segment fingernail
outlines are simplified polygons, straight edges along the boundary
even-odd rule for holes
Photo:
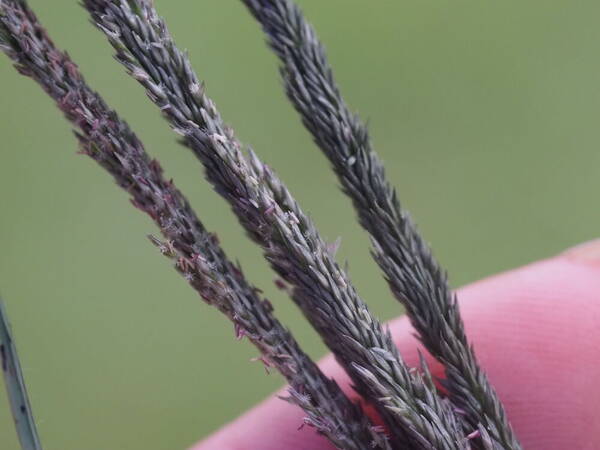
[[[562,255],[570,260],[591,265],[600,265],[600,238],[580,244],[567,250]]]

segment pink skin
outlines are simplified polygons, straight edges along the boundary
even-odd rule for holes
[[[590,450],[600,448],[600,390],[597,385],[600,378],[600,239],[572,249],[556,257],[536,263],[471,284],[459,290],[458,296],[468,335],[473,343],[481,363],[504,404],[511,422],[525,449],[530,450],[562,450],[569,449]],[[197,450],[247,450],[259,448],[263,450],[332,450],[332,446],[309,427],[298,429],[302,421],[302,411],[272,396],[192,449]],[[390,323],[394,339],[406,361],[413,366],[418,364],[417,350],[420,346],[412,335],[412,328],[406,319],[402,317]],[[320,364],[326,373],[336,378],[349,395],[355,396],[348,386],[348,378],[329,355]],[[428,359],[435,374],[442,375],[439,365]]]

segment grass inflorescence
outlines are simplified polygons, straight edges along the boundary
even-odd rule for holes
[[[377,410],[386,427],[375,426],[357,403],[350,400],[333,379],[326,377],[276,317],[272,306],[245,277],[240,267],[225,254],[214,234],[208,231],[181,191],[164,174],[159,162],[150,157],[140,139],[86,82],[69,55],[58,49],[24,0],[0,0],[0,47],[19,71],[39,84],[73,125],[81,152],[96,161],[130,197],[131,203],[154,221],[162,237],[148,237],[203,300],[233,321],[238,338],[245,337],[260,350],[263,363],[277,369],[289,384],[289,401],[304,409],[305,420],[339,449],[424,450],[517,450],[521,448],[509,424],[503,408],[469,344],[459,312],[444,270],[437,262],[386,177],[383,164],[373,149],[366,125],[347,106],[335,82],[323,45],[293,0],[242,0],[265,31],[269,44],[279,58],[285,90],[315,142],[329,160],[345,193],[353,201],[360,223],[371,236],[374,256],[397,299],[403,304],[425,348],[444,365],[446,372],[441,393],[424,363],[418,372],[407,366],[384,326],[369,310],[344,268],[336,262],[335,253],[281,179],[253,150],[244,146],[225,122],[185,52],[179,49],[151,0],[82,0],[94,24],[105,34],[128,73],[140,83],[182,142],[201,163],[207,180],[229,204],[250,238],[262,248],[265,258],[288,286],[293,300],[351,378],[356,391]],[[19,370],[4,370],[10,397],[26,407],[28,421],[16,423],[24,450],[40,448],[22,380]],[[4,369],[18,364],[2,308],[0,343]]]

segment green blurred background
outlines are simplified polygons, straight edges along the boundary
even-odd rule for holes
[[[301,4],[320,32],[346,98],[370,123],[375,145],[387,165],[387,172],[457,286],[487,275],[548,256],[599,234],[600,112],[600,3],[591,0],[569,1],[382,0],[302,0]],[[1,107],[0,220],[0,289],[8,305],[41,433],[46,449],[182,449],[244,411],[282,383],[277,375],[266,376],[261,365],[248,362],[257,353],[249,344],[236,342],[231,325],[200,301],[144,237],[156,230],[150,220],[129,206],[127,198],[89,158],[77,156],[70,128],[41,90],[30,81],[18,76],[3,56],[0,60]],[[274,58],[265,48],[261,32],[237,0],[170,1],[156,1],[181,46],[188,49],[200,75],[228,121],[286,181],[330,241],[342,236],[340,260],[349,259],[352,278],[375,312],[387,320],[400,313],[368,255],[368,241],[355,222],[349,203],[340,193],[323,157],[317,152],[281,91]],[[283,319],[315,358],[325,350],[288,300],[272,286],[273,276],[256,248],[247,241],[226,205],[211,191],[192,156],[175,143],[174,136],[138,87],[112,59],[109,47],[74,0],[30,0],[58,44],[69,51],[91,83],[128,120],[191,200],[208,227],[218,232],[229,254],[240,259],[250,279],[261,285]],[[17,449],[4,391],[0,391],[0,448]]]

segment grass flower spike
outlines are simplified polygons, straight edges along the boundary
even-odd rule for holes
[[[446,275],[421,236],[407,211],[402,208],[396,192],[386,178],[382,162],[373,149],[367,127],[347,106],[334,79],[324,48],[314,30],[293,0],[242,0],[263,28],[270,46],[279,58],[286,92],[318,146],[328,158],[345,193],[351,198],[361,224],[372,237],[374,258],[380,266],[395,296],[404,306],[421,340],[431,354],[444,364],[447,377],[444,384],[457,408],[465,412],[464,419],[472,430],[481,424],[490,434],[496,447],[508,450],[516,450],[521,447],[508,422],[504,409],[487,377],[478,364],[475,354],[467,339],[456,301],[448,284]],[[484,445],[484,439],[473,439],[474,443],[480,447]]]
[[[25,0],[0,0],[0,47],[18,71],[38,83],[73,126],[80,152],[97,162],[129,196],[132,204],[153,220],[161,235],[148,237],[199,296],[233,322],[236,338],[247,338],[260,352],[259,360],[280,372],[289,385],[287,400],[303,409],[305,421],[340,450],[522,450],[494,389],[480,365],[466,335],[455,296],[450,289],[444,269],[438,263],[386,177],[383,164],[373,148],[365,123],[348,107],[336,83],[324,49],[315,32],[293,0],[241,0],[260,25],[279,60],[286,93],[315,142],[328,159],[344,192],[350,197],[361,224],[372,240],[372,253],[397,300],[403,304],[422,344],[445,368],[445,378],[437,386],[423,358],[420,370],[408,367],[385,326],[372,313],[335,257],[336,246],[327,243],[281,179],[253,150],[244,146],[222,117],[185,52],[179,49],[151,0],[80,0],[95,26],[105,34],[126,71],[138,81],[184,145],[202,165],[207,180],[228,203],[248,235],[261,249],[293,300],[350,377],[353,388],[380,416],[371,421],[359,403],[352,401],[333,380],[327,377],[277,318],[271,303],[247,280],[239,266],[225,254],[215,234],[208,231],[182,192],[165,176],[158,161],[150,157],[140,139],[88,84],[68,54],[58,49]],[[5,313],[0,302],[0,357],[19,437],[24,450],[41,450]]]
[[[426,448],[465,448],[464,440],[457,437],[462,433],[449,406],[436,395],[434,387],[429,385],[418,375],[413,375],[402,361],[390,337],[372,315],[353,287],[346,273],[339,267],[323,239],[282,182],[252,151],[245,155],[232,130],[226,126],[213,102],[208,98],[186,55],[178,49],[151,2],[132,0],[87,0],[83,3],[91,13],[94,21],[107,36],[117,51],[117,58],[146,89],[148,96],[160,109],[175,131],[183,137],[183,142],[204,165],[208,179],[229,203],[248,233],[263,249],[274,270],[293,287],[295,301],[352,378],[359,392],[365,397],[371,399],[388,423],[397,440],[408,440]]]
[[[38,82],[55,101],[67,118],[75,127],[81,151],[99,163],[131,197],[133,205],[143,211],[158,225],[166,241],[150,238],[164,255],[172,259],[176,268],[207,303],[216,307],[234,323],[239,337],[247,337],[261,351],[263,361],[279,370],[289,382],[292,393],[290,400],[303,408],[307,414],[307,423],[313,425],[340,448],[349,449],[365,448],[374,441],[381,442],[381,449],[387,445],[373,429],[356,405],[352,404],[333,381],[324,376],[314,363],[300,348],[289,332],[275,318],[270,304],[258,296],[259,290],[248,283],[237,266],[228,260],[213,234],[207,232],[185,198],[172,182],[164,178],[159,163],[148,156],[142,144],[129,128],[84,81],[76,66],[66,54],[57,50],[36,18],[22,1],[0,0],[0,46],[14,62],[18,70]]]

